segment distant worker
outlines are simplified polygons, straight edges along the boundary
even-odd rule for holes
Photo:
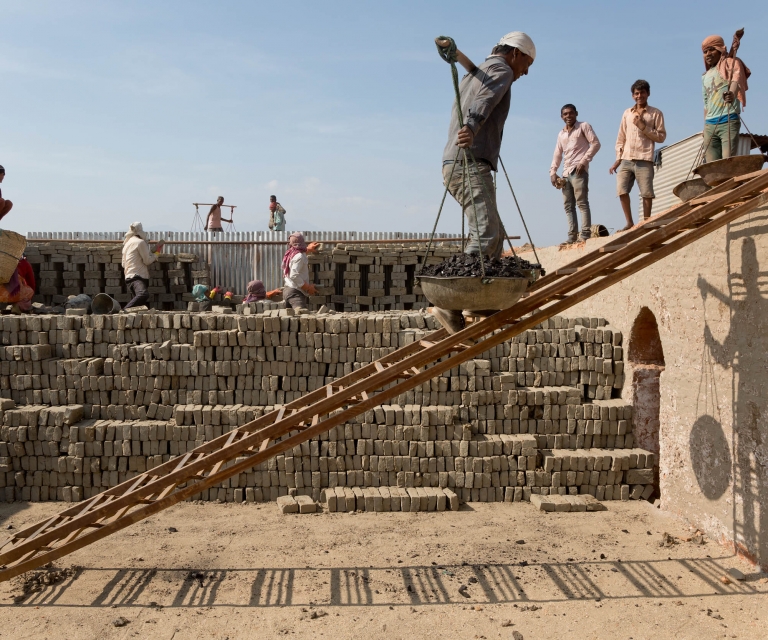
[[[632,96],[636,104],[623,113],[616,144],[616,161],[609,169],[610,174],[617,173],[617,191],[626,220],[626,225],[618,231],[626,231],[634,226],[631,211],[630,192],[636,180],[639,189],[643,207],[643,216],[646,220],[651,215],[652,203],[655,196],[653,187],[655,143],[662,143],[666,138],[666,131],[662,111],[647,104],[650,93],[650,84],[644,80],[637,80],[631,87]]]
[[[746,106],[747,78],[752,74],[742,61],[733,55],[729,56],[722,37],[713,35],[706,38],[702,44],[705,72],[702,77],[702,87],[705,120],[703,142],[705,148],[706,163],[737,155],[741,122],[740,115],[742,108]],[[732,53],[737,49],[743,29],[735,34]]]
[[[212,232],[223,232],[222,221],[232,223],[232,219],[223,218],[221,208],[224,202],[224,197],[218,196],[216,204],[212,205],[206,220],[205,230]]]
[[[285,231],[285,219],[286,211],[279,202],[277,202],[275,195],[271,195],[269,207],[270,212],[269,229],[272,231]]]
[[[149,283],[149,265],[155,262],[163,247],[163,241],[158,242],[154,252],[150,252],[145,233],[141,222],[133,222],[125,236],[122,251],[122,265],[124,272],[125,282],[133,298],[125,305],[124,309],[145,305],[149,299],[148,289]]]
[[[464,125],[460,126],[455,100],[451,112],[448,140],[443,153],[443,175],[444,183],[467,217],[471,234],[465,252],[499,258],[503,248],[502,226],[497,207],[492,171],[496,171],[504,127],[511,104],[510,90],[512,83],[527,74],[536,56],[535,44],[527,34],[517,31],[505,35],[492,50],[491,55],[476,68],[462,53],[456,50],[456,59],[470,72],[461,79],[460,94]],[[465,327],[462,312],[434,307],[432,313],[451,334]],[[460,149],[467,149],[467,177],[470,182],[470,189],[464,189],[464,154]],[[443,56],[450,51],[438,45]],[[472,154],[478,163],[476,168],[472,163]]]
[[[287,307],[295,309],[308,309],[309,296],[316,296],[316,288],[309,280],[309,274],[307,254],[317,250],[319,244],[314,242],[307,245],[302,234],[297,232],[290,235],[288,243],[288,248],[283,257],[282,266],[284,277],[283,299]]]
[[[6,200],[2,198],[2,192],[0,189],[0,220],[8,213],[9,213],[13,206],[13,204],[10,200]],[[0,165],[0,183],[2,183],[5,177],[5,171],[4,167]]]
[[[195,299],[195,301],[198,305],[198,311],[204,312],[206,311],[210,311],[212,304],[210,297],[208,295],[208,286],[203,284],[197,284],[193,286],[192,294]]]
[[[267,294],[265,286],[261,280],[253,280],[247,284],[247,294],[243,301],[244,304],[266,300]]]
[[[550,178],[554,187],[562,188],[564,205],[568,226],[567,243],[576,243],[578,236],[583,242],[591,237],[591,214],[588,198],[589,165],[601,146],[599,141],[591,125],[577,120],[578,113],[574,104],[566,104],[561,109],[561,118],[567,126],[558,133],[553,159],[550,169]],[[582,226],[580,235],[576,213],[576,205],[580,209]],[[557,176],[558,168],[564,159],[564,166],[562,179]]]

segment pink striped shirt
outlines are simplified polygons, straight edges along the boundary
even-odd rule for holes
[[[557,141],[550,170],[550,175],[555,175],[564,158],[564,177],[573,172],[579,165],[583,165],[587,170],[589,164],[601,147],[600,143],[590,124],[576,121],[570,132],[566,127],[558,133]]]

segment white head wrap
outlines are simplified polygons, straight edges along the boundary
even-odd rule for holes
[[[519,31],[515,31],[507,34],[499,41],[497,45],[507,45],[516,48],[533,59],[535,60],[536,54],[536,48],[531,38],[526,33]]]
[[[130,225],[129,230],[124,237],[124,241],[136,236],[142,239],[146,239],[145,233],[141,222],[135,222]]]

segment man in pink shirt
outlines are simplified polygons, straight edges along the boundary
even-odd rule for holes
[[[587,123],[577,121],[578,112],[573,104],[565,104],[561,110],[561,117],[566,126],[559,132],[550,171],[550,178],[554,187],[562,188],[565,211],[568,223],[568,243],[576,243],[579,232],[576,211],[577,204],[581,212],[582,226],[580,237],[583,242],[591,236],[591,214],[588,199],[588,167],[601,145],[591,126]],[[564,161],[563,178],[558,178],[557,174],[560,164]]]
[[[631,87],[632,96],[636,104],[624,112],[616,142],[616,160],[609,170],[610,175],[617,172],[617,191],[626,220],[626,226],[619,231],[629,230],[633,225],[629,193],[637,180],[643,204],[643,215],[646,220],[651,215],[652,201],[655,196],[653,188],[655,143],[662,143],[666,138],[666,133],[663,114],[660,110],[650,106],[647,101],[650,94],[650,84],[644,80],[637,80]]]

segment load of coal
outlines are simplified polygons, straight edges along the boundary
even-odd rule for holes
[[[481,265],[481,257],[477,254],[458,253],[451,256],[440,263],[424,267],[419,275],[423,276],[444,277],[481,277],[483,273]],[[533,263],[516,256],[510,256],[499,259],[487,257],[483,259],[486,277],[521,278],[531,278],[531,270],[538,270],[542,276],[546,273],[540,264]]]

